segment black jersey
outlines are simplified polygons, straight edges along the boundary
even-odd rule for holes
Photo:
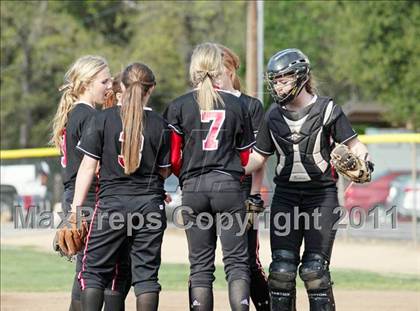
[[[88,125],[93,117],[98,111],[87,103],[78,102],[69,114],[67,123],[62,135],[62,142],[61,151],[62,155],[61,160],[61,164],[63,168],[63,180],[65,191],[74,191],[76,178],[77,174],[83,155],[76,147],[79,142],[86,131]],[[96,177],[89,190],[87,200],[93,202],[95,201]]]
[[[164,194],[164,179],[159,173],[159,168],[163,168],[170,167],[170,131],[168,127],[168,123],[157,113],[153,111],[148,107],[144,108],[143,127],[143,145],[139,152],[141,155],[141,162],[139,168],[129,176],[124,173],[124,163],[121,151],[121,144],[124,138],[122,130],[122,123],[120,115],[120,106],[116,106],[105,110],[97,114],[91,121],[86,133],[77,148],[87,155],[95,159],[100,160],[99,189],[99,198],[114,195],[129,195]]]
[[[258,132],[258,130],[264,117],[264,113],[263,106],[260,100],[242,93],[240,93],[239,99],[245,104],[248,109],[251,119],[253,129],[255,136]]]
[[[248,111],[244,104],[235,96],[226,92],[218,91],[224,102],[224,106],[218,105],[216,109],[207,111],[201,111],[196,100],[197,92],[192,91],[176,99],[169,105],[164,114],[170,125],[177,133],[183,136],[182,165],[180,176],[181,183],[185,179],[207,173],[211,171],[219,171],[231,174],[231,175],[238,179],[244,172],[240,158],[240,151],[250,148],[255,142],[251,121]]]
[[[263,106],[260,100],[256,98],[249,96],[238,91],[233,94],[240,97],[239,98],[245,105],[248,109],[251,119],[254,135],[257,135],[259,128],[264,117],[264,113]],[[241,180],[241,185],[242,189],[250,190],[252,185],[252,175],[250,174],[244,176]]]
[[[313,189],[334,186],[336,181],[333,175],[330,163],[330,156],[334,143],[344,143],[357,136],[350,123],[340,107],[329,98],[315,96],[310,104],[297,112],[289,111],[277,104],[273,104],[267,112],[257,135],[257,143],[254,149],[265,156],[277,153],[278,159],[274,181],[278,185],[283,189],[291,188],[296,189]]]

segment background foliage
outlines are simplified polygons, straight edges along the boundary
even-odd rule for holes
[[[87,53],[104,55],[108,60],[114,74],[131,61],[144,61],[155,71],[159,84],[152,100],[154,108],[161,110],[172,99],[188,89],[188,64],[193,46],[204,41],[215,41],[230,47],[239,54],[243,63],[240,72],[244,77],[246,48],[246,1],[135,1],[1,1],[1,149],[46,146],[50,133],[51,121],[59,99],[57,88],[61,83],[65,71],[76,58]],[[338,103],[355,102],[382,104],[388,108],[387,119],[397,126],[403,126],[418,130],[420,126],[419,80],[420,66],[420,32],[420,4],[414,1],[377,2],[313,1],[309,2],[291,1],[277,2],[265,1],[265,62],[276,51],[289,47],[298,47],[306,53],[312,61],[320,92],[335,97]],[[269,105],[269,99],[266,95],[265,105]]]

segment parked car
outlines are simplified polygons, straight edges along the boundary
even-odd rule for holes
[[[49,173],[50,173],[48,164],[45,162],[40,162],[35,164],[23,164],[1,165],[1,184],[2,206],[2,212],[8,205],[10,214],[9,219],[12,219],[14,212],[14,207],[19,206],[23,207],[25,212],[32,208],[37,209],[34,211],[38,212],[51,209],[50,194],[47,188],[47,184]],[[3,200],[3,193],[5,196],[5,200]]]
[[[396,178],[395,180],[391,182],[389,194],[387,198],[386,203],[387,208],[396,207],[398,216],[401,218],[411,218],[413,214],[414,204],[414,198],[416,201],[415,205],[416,213],[417,217],[420,218],[420,175],[417,176],[416,181],[416,185],[413,187],[412,174],[405,174]]]
[[[347,210],[357,206],[365,210],[368,210],[374,207],[384,208],[386,204],[387,198],[389,194],[391,182],[395,180],[399,176],[410,173],[406,171],[392,171],[377,177],[369,183],[365,184],[353,184],[346,192],[344,196],[345,201],[344,205]]]
[[[4,221],[8,221],[13,220],[14,208],[18,203],[18,196],[16,188],[14,186],[10,185],[1,184],[0,187],[0,204],[1,220]]]
[[[182,205],[182,194],[181,190],[179,186],[179,182],[178,178],[174,175],[172,173],[165,181],[164,187],[166,192],[170,197],[171,198],[171,202],[167,203],[165,208],[167,220],[171,222],[173,221],[173,215],[176,208]]]

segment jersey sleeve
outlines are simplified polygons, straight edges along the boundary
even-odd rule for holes
[[[161,131],[161,137],[158,150],[157,159],[157,166],[161,168],[166,168],[171,166],[171,128],[170,130],[169,125],[166,121],[162,120],[163,124]]]
[[[242,124],[239,133],[237,133],[236,146],[237,150],[241,151],[244,150],[251,148],[255,143],[255,137],[253,131],[251,119],[250,115],[247,109],[242,106],[241,105],[242,109]]]
[[[98,113],[90,119],[86,125],[86,129],[85,129],[81,138],[76,148],[83,153],[88,156],[97,160],[101,159],[102,154],[103,140],[103,136],[104,126],[105,120],[102,113]]]
[[[353,138],[357,137],[357,134],[352,127],[350,121],[344,113],[341,107],[337,105],[334,105],[334,109],[332,113],[330,125],[331,132],[330,132],[335,142],[340,143],[345,143]]]
[[[270,111],[268,111],[263,119],[259,128],[259,129],[256,140],[256,144],[254,148],[254,150],[263,155],[266,156],[272,155],[275,151],[275,147],[272,138],[269,127],[269,117]]]
[[[252,106],[250,110],[250,112],[252,123],[253,130],[255,135],[257,134],[261,124],[264,117],[264,112],[262,102],[257,99],[253,99]]]
[[[177,134],[183,135],[181,117],[179,104],[175,103],[177,102],[173,102],[168,105],[168,106],[163,115],[163,116],[167,121],[169,123],[169,127],[174,130]]]

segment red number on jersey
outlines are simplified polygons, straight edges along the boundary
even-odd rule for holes
[[[65,168],[67,164],[67,160],[66,145],[66,129],[63,129],[62,134],[60,146],[61,153],[62,155],[61,160],[61,164],[63,168]]]
[[[139,156],[139,163],[141,160],[142,154],[144,142],[144,137],[142,134],[141,138],[141,142]],[[121,154],[119,155],[118,156],[118,162],[120,166],[124,168],[125,167],[124,162],[124,158],[122,154]],[[124,138],[124,133],[125,132],[121,131],[119,136],[119,140],[121,143],[121,153],[122,153]]]
[[[205,123],[212,122],[208,133],[206,139],[202,141],[202,147],[204,151],[217,150],[218,148],[218,144],[219,142],[217,138],[222,126],[225,119],[225,110],[211,110],[207,111],[201,111],[201,122]]]

